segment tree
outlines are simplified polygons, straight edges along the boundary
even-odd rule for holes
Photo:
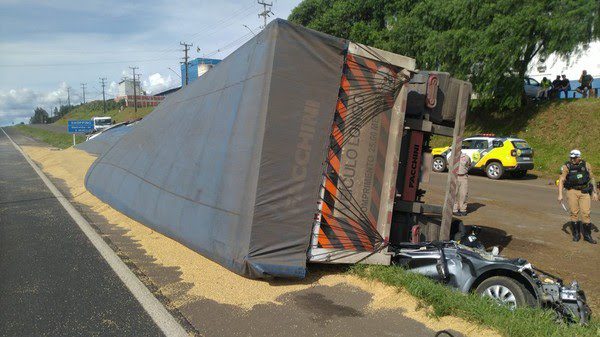
[[[590,42],[600,38],[600,2],[591,0],[540,0],[534,1],[512,0],[337,0],[305,0],[294,9],[288,19],[292,21],[320,31],[415,58],[419,68],[446,71],[457,77],[471,81],[482,102],[491,103],[502,108],[513,108],[522,104],[524,77],[534,57],[556,53],[565,58],[575,55]]]
[[[43,124],[48,122],[48,114],[43,108],[39,107],[38,107],[34,109],[34,114],[30,119],[30,124]]]

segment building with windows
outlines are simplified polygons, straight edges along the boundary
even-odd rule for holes
[[[133,96],[134,94],[134,81],[131,79],[124,79],[118,83],[118,97]],[[135,81],[135,92],[138,96],[139,95],[143,94],[139,81]]]
[[[124,100],[126,107],[133,107],[135,104],[138,107],[143,107],[156,106],[166,97],[157,95],[147,95],[142,89],[138,80],[134,82],[132,79],[124,79],[118,83],[118,95],[115,97],[115,101],[119,101]],[[135,86],[135,97],[134,94],[134,84]]]

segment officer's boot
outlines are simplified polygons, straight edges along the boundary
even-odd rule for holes
[[[597,244],[597,241],[593,239],[591,235],[592,227],[591,223],[587,223],[589,224],[585,224],[581,225],[584,227],[582,228],[583,236],[584,240],[592,244]]]
[[[573,239],[573,241],[578,242],[580,239],[580,222],[576,221],[571,221],[571,228]]]

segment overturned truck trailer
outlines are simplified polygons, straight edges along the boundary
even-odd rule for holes
[[[417,73],[412,59],[323,34],[280,20],[274,20],[261,32],[192,84],[171,95],[151,113],[98,157],[87,173],[86,186],[93,194],[125,214],[170,237],[237,273],[249,277],[305,277],[307,261],[353,263],[391,263],[387,247],[391,240],[406,240],[407,230],[422,223],[422,214],[443,209],[421,204],[418,186],[430,133],[459,136],[464,118],[455,119],[457,112],[465,114],[471,84],[453,79],[443,73]],[[444,235],[445,217],[430,236]]]

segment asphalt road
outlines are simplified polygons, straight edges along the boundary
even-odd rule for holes
[[[163,335],[160,330],[94,247],[24,158],[13,146],[5,135],[0,130],[0,336],[153,336]]]

